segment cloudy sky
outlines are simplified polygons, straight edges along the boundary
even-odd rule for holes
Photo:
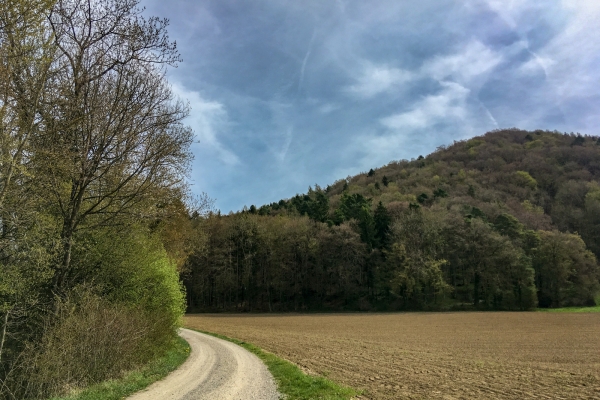
[[[305,192],[310,184],[326,185],[338,179],[387,164],[391,160],[415,158],[432,152],[437,146],[481,134],[496,128],[546,129],[598,135],[600,119],[600,0],[416,0],[141,0],[148,14],[170,19],[169,37],[176,40],[184,62],[168,76],[175,92],[190,103],[191,113],[187,123],[194,129],[198,143],[193,146],[195,158],[190,177],[194,193],[206,192],[223,212],[240,209],[245,205],[260,205]]]

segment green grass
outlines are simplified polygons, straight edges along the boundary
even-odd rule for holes
[[[199,331],[206,334],[235,343],[256,355],[264,362],[278,384],[278,389],[281,394],[285,395],[286,400],[312,400],[316,399],[329,400],[344,400],[349,399],[360,393],[351,388],[341,386],[323,377],[311,376],[304,373],[295,365],[270,353],[264,351],[258,347],[248,343],[221,335],[209,332]]]
[[[600,306],[595,306],[593,307],[567,307],[550,309],[538,309],[538,311],[556,313],[596,313],[600,312]]]
[[[110,380],[90,387],[65,397],[55,397],[50,400],[119,400],[147,387],[152,383],[163,378],[176,369],[186,360],[190,352],[190,348],[188,344],[185,340],[178,338],[175,346],[167,354],[139,370],[128,373],[122,379],[114,380]]]

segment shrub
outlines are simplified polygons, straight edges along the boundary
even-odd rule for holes
[[[13,389],[18,398],[29,399],[46,398],[53,395],[61,395],[107,379],[119,377],[122,373],[150,360],[154,357],[153,350],[152,335],[156,322],[148,313],[139,308],[130,308],[123,305],[113,304],[95,294],[88,288],[79,288],[66,299],[59,302],[56,313],[46,319],[39,342],[31,342],[26,345],[14,381],[8,383]]]

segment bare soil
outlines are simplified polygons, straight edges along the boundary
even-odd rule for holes
[[[361,398],[372,399],[474,399],[478,398],[499,399],[600,399],[600,313],[581,314],[559,313],[486,313],[464,312],[458,313],[335,314],[301,315],[238,315],[206,314],[186,316],[185,323],[188,327],[218,333],[246,341],[293,362],[310,372],[326,376],[335,381],[365,391]]]

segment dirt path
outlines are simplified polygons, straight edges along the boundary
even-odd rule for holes
[[[232,343],[188,329],[182,329],[179,334],[191,345],[191,354],[181,367],[162,380],[151,385],[147,389],[128,398],[130,400],[149,400],[153,399],[176,400],[199,400],[203,399],[220,400],[250,399],[259,400],[274,400],[280,398],[273,378],[265,366],[255,355]]]

